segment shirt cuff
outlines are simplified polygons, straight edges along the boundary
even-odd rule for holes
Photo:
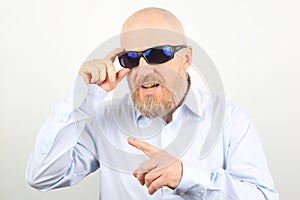
[[[175,194],[183,195],[196,196],[201,197],[199,196],[204,196],[210,184],[210,175],[209,171],[199,168],[194,167],[190,165],[186,162],[182,160],[183,167],[183,171],[182,178],[179,184],[174,190]]]

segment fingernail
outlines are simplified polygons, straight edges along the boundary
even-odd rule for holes
[[[134,138],[128,138],[132,141],[130,142],[135,142],[137,140]]]
[[[127,142],[128,141],[129,144],[132,140],[132,138],[128,138]]]

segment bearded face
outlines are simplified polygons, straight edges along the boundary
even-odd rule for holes
[[[180,75],[176,73],[172,70],[168,70],[167,69],[168,73],[162,73],[166,70],[156,71],[151,72],[144,76],[139,76],[133,81],[129,82],[132,97],[135,107],[146,117],[152,119],[158,117],[164,118],[170,113],[174,111],[179,105],[183,99],[185,94],[187,90],[188,84],[187,80]]]

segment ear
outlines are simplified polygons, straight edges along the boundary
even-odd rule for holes
[[[185,49],[183,59],[183,65],[185,69],[186,71],[191,64],[192,62],[192,48],[191,46],[187,46]]]

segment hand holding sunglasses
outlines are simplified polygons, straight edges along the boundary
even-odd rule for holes
[[[115,88],[118,82],[124,78],[126,74],[131,70],[126,68],[120,70],[116,73],[113,63],[118,54],[124,51],[125,50],[121,48],[117,48],[112,51],[103,59],[97,59],[89,61],[87,61],[83,63],[79,71],[79,75],[82,76],[86,84],[96,84],[101,87],[106,91],[110,91]]]
[[[143,57],[149,65],[150,64],[161,64],[169,61],[174,58],[174,54],[180,50],[186,47],[186,45],[170,46],[172,45],[166,45],[162,46],[159,46],[150,48],[143,51],[128,51],[122,52],[118,54],[119,61],[121,66],[125,68],[133,68],[138,66],[139,64],[140,58]]]

